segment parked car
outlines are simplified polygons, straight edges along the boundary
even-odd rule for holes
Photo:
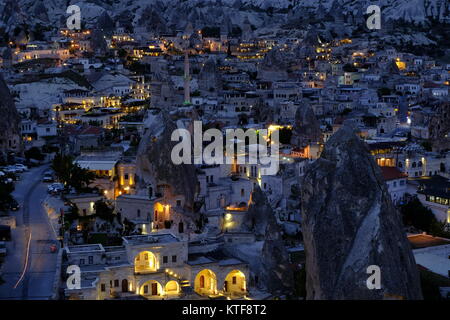
[[[6,173],[18,173],[23,172],[22,170],[13,166],[8,166],[3,169],[3,171]]]
[[[47,169],[44,171],[44,175],[48,175],[46,174],[53,175],[54,173],[54,171],[53,170],[49,168],[50,169]]]
[[[53,175],[49,174],[45,174],[42,179],[42,182],[47,182],[45,183],[52,182],[54,181]]]
[[[53,194],[57,194],[63,191],[64,189],[64,185],[61,183],[54,183],[50,185],[49,185],[47,189],[48,193]]]
[[[11,172],[17,173],[21,173],[25,171],[24,168],[14,165],[11,165],[7,167],[11,170]]]
[[[21,170],[23,171],[21,172],[28,171],[28,167],[22,164],[18,163],[18,164],[13,165],[13,167],[17,168]]]

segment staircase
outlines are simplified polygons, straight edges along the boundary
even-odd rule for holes
[[[181,293],[185,295],[192,294],[194,291],[191,285],[189,280],[185,279],[180,279],[180,281]]]

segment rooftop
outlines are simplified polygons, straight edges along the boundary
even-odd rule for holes
[[[382,172],[383,177],[385,181],[394,180],[408,177],[408,175],[402,172],[396,167],[387,167],[383,166],[385,167],[380,167]]]
[[[229,255],[222,250],[217,250],[206,253],[197,253],[188,255],[188,265],[196,265],[212,263],[217,263],[221,266],[225,266],[243,264],[244,262],[236,258]]]
[[[102,245],[100,244],[91,244],[87,245],[82,245],[70,246],[66,247],[67,252],[70,253],[80,253],[97,252],[101,252],[105,251]]]
[[[450,244],[450,239],[447,239],[439,237],[434,237],[430,235],[424,234],[415,234],[411,235],[408,235],[408,239],[413,248],[413,249],[417,249],[443,245]]]
[[[417,249],[413,251],[414,256],[417,264],[422,266],[435,273],[443,276],[448,277],[450,268],[450,261],[449,257],[450,253],[450,244],[442,245],[436,246]]]
[[[141,235],[128,236],[122,238],[126,244],[135,245],[145,244],[166,243],[173,243],[181,241],[173,235],[168,233],[164,234]]]

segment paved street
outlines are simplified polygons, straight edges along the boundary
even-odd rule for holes
[[[16,188],[13,194],[21,206],[20,210],[15,213],[17,221],[17,228],[12,231],[13,241],[9,242],[7,247],[8,253],[5,261],[2,267],[4,284],[0,286],[0,299],[49,299],[53,293],[53,284],[55,276],[57,253],[50,253],[50,245],[56,242],[56,233],[49,223],[47,215],[41,203],[47,195],[47,185],[41,182],[42,173],[49,166],[41,166],[22,174],[21,180],[16,183]]]

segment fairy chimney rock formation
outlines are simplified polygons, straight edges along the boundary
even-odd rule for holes
[[[354,129],[349,125],[345,125],[328,141],[319,159],[312,164],[303,178],[301,191],[302,211],[302,228],[306,257],[306,281],[307,299],[421,299],[422,297],[417,267],[403,228],[401,218],[391,200],[379,168],[368,151],[366,144],[354,133]],[[380,270],[381,289],[369,289],[367,282],[374,272],[367,273],[369,266],[378,266]]]

